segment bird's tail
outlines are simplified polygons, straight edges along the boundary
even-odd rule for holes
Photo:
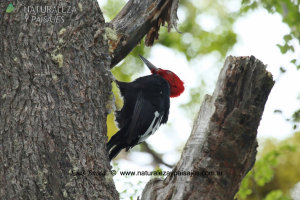
[[[125,145],[121,144],[114,146],[114,148],[110,151],[109,155],[109,159],[111,160],[116,157],[123,148],[125,148]]]
[[[122,136],[124,136],[124,132],[123,134],[124,129],[122,129],[117,132],[117,133],[113,135],[107,144],[107,149],[109,153],[109,156],[110,160],[111,160],[118,155],[118,154],[122,149],[126,147],[126,145],[121,142],[125,141],[122,139]]]
[[[118,132],[113,135],[107,144],[107,150],[109,151],[111,150],[113,146],[118,145],[118,143],[120,140],[120,132],[121,130],[118,131]]]

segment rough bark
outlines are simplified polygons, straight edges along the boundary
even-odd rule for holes
[[[177,12],[178,4],[179,0],[149,0],[145,1],[135,0],[129,0],[122,10],[118,14],[113,20],[109,23],[113,30],[113,35],[107,39],[109,39],[110,51],[112,54],[111,68],[113,67],[130,53],[133,48],[137,45],[146,34],[145,43],[147,46],[151,46],[156,38],[158,40],[158,33],[160,26],[165,24],[166,21],[168,24],[168,29],[169,31],[172,27],[176,28],[177,18]]]
[[[233,199],[241,181],[246,174],[252,167],[255,162],[257,143],[256,138],[258,126],[270,91],[273,86],[274,82],[270,73],[266,71],[266,66],[254,57],[230,57],[227,58],[224,66],[220,73],[216,88],[212,96],[207,95],[201,107],[197,118],[194,123],[193,129],[190,137],[186,144],[179,161],[173,171],[186,173],[189,172],[201,173],[193,176],[182,176],[178,175],[168,176],[165,180],[155,179],[151,180],[146,186],[142,194],[142,200],[193,199],[202,200],[226,200]],[[213,174],[206,173],[211,171]]]
[[[0,199],[118,199],[118,194],[113,183],[106,148],[106,124],[107,104],[111,90],[110,61],[107,41],[104,37],[105,23],[97,2],[93,0],[51,1],[38,0],[34,1],[23,0],[21,1],[11,1],[15,7],[14,11],[10,13],[4,12],[10,2],[6,1],[0,1],[0,104],[1,108],[0,119]],[[54,13],[26,13],[27,6],[57,6],[60,1],[62,6],[70,7],[77,9],[71,13],[52,14]],[[63,16],[64,20],[58,19],[59,22],[40,22],[32,21],[34,15],[40,17]]]

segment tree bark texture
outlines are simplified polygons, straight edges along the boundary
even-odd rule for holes
[[[194,123],[193,129],[191,135],[186,144],[179,161],[172,172],[195,172],[194,176],[168,176],[165,180],[155,179],[148,182],[142,194],[142,200],[165,200],[169,199],[192,200],[228,200],[233,199],[239,187],[240,182],[255,163],[256,149],[258,145],[256,140],[257,130],[264,108],[265,104],[274,82],[270,73],[266,71],[266,66],[254,57],[230,57],[226,59],[225,64],[220,73],[216,87],[212,96],[207,95],[201,106],[198,116]]]
[[[113,37],[108,37],[109,41],[110,49],[112,56],[111,67],[113,67],[130,53],[133,48],[137,45],[146,34],[145,43],[148,47],[153,45],[155,39],[158,39],[158,33],[160,26],[165,24],[167,21],[169,32],[172,27],[176,28],[177,20],[177,11],[179,0],[149,0],[145,1],[141,0],[129,0],[122,10],[118,14],[113,20],[109,23],[113,30],[115,34],[111,35]]]
[[[0,1],[0,106],[1,110],[0,117],[0,199],[111,199],[119,199],[112,178],[106,148],[107,135],[106,126],[107,105],[111,91],[111,74],[109,68],[111,62],[107,42],[105,38],[105,23],[97,2],[93,0],[51,1],[38,0],[34,1],[24,0],[20,1]],[[62,6],[66,9],[73,9],[62,13],[42,13],[37,6]],[[15,6],[14,12],[4,12],[10,2]],[[56,17],[55,21],[49,21],[51,16]],[[34,17],[43,17],[38,22]],[[44,15],[48,21],[44,21]]]

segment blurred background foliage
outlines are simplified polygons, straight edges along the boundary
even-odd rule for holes
[[[241,13],[246,13],[252,10],[257,9],[261,7],[265,8],[268,12],[273,13],[279,13],[282,17],[282,22],[286,24],[290,28],[290,32],[283,37],[285,43],[281,44],[277,44],[282,54],[285,54],[289,52],[294,52],[297,45],[299,46],[300,42],[300,0],[258,0],[260,1],[254,0],[242,0],[242,4]],[[296,129],[297,125],[300,121],[300,108],[295,111],[291,118],[294,123],[294,129]],[[290,62],[295,65],[295,67],[300,71],[300,54],[298,57],[291,60]],[[285,73],[286,69],[282,68],[281,67],[281,72]],[[300,100],[300,95],[299,98]]]
[[[291,200],[289,199],[299,200],[300,198],[300,131],[291,137],[281,142],[277,142],[273,139],[269,139],[262,144],[263,148],[259,153],[254,167],[247,175],[244,179],[237,195],[238,199],[243,199],[252,200],[256,199],[273,200]],[[300,44],[300,0],[261,0],[257,1],[251,0],[242,0],[241,14],[263,7],[270,13],[279,13],[282,17],[282,22],[288,25],[291,31],[283,37],[284,43],[282,44],[277,44],[282,54],[295,51],[295,47]],[[300,121],[300,109],[297,109],[291,117],[291,121],[294,122],[294,129],[296,129],[297,125]],[[300,54],[299,57],[295,58],[290,61],[299,71],[300,67]],[[281,72],[284,73],[289,69],[280,68]]]
[[[225,57],[233,46],[237,41],[237,36],[233,30],[233,24],[240,17],[253,10],[260,8],[264,8],[271,13],[277,13],[281,15],[284,23],[290,27],[290,32],[284,36],[284,43],[277,45],[282,54],[295,50],[295,46],[300,44],[300,0],[244,0],[240,1],[240,9],[237,10],[231,9],[231,4],[237,1],[230,0],[226,1],[216,0],[181,0],[178,11],[179,20],[178,25],[178,30],[183,33],[181,34],[173,30],[169,33],[166,27],[161,27],[159,39],[153,45],[161,45],[183,54],[189,62],[204,56],[212,54],[217,57],[220,63],[216,66],[222,66]],[[280,142],[273,139],[269,139],[263,142],[259,150],[256,163],[252,170],[248,173],[241,184],[240,189],[235,198],[241,200],[252,200],[256,199],[273,200],[284,200],[295,199],[300,199],[300,133],[298,132],[289,138]],[[144,46],[144,41],[141,42],[125,59],[112,69],[113,74],[117,80],[129,82],[138,77],[140,72],[144,70],[143,63],[138,59],[139,54],[149,57],[152,49]],[[207,85],[200,77],[198,86],[189,90],[190,100],[181,106],[189,118],[193,119],[198,109],[206,89]],[[122,0],[107,0],[105,5],[100,7],[107,21],[110,21],[121,9],[125,5],[126,1]],[[109,131],[108,134],[109,138],[118,130],[114,123],[113,111],[109,116],[107,122]],[[113,85],[114,100],[115,98],[117,108],[121,108],[122,102],[117,88]],[[295,129],[300,121],[300,109],[294,111],[291,121],[295,123]],[[297,69],[300,69],[300,56],[291,60]],[[212,23],[208,26],[204,20],[209,19]],[[284,73],[287,69],[281,67],[281,72]],[[298,181],[298,194],[295,188]]]
[[[293,193],[295,186],[300,180],[300,168],[299,170],[300,162],[300,132],[294,134],[291,138],[279,142],[273,139],[268,139],[262,143],[263,149],[259,151],[257,156],[257,160],[253,168],[246,176],[243,180],[241,184],[240,189],[236,196],[237,199],[244,200],[242,199],[253,200],[261,199],[268,200],[290,200],[292,195],[296,197]],[[297,199],[299,199],[299,195]]]

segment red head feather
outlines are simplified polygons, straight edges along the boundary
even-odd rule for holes
[[[143,61],[148,67],[151,70],[152,74],[157,74],[161,76],[166,80],[167,80],[170,86],[170,97],[176,97],[180,95],[184,90],[184,84],[182,80],[174,73],[172,71],[166,70],[161,69],[156,67],[146,59],[144,57],[140,56],[140,57]]]

